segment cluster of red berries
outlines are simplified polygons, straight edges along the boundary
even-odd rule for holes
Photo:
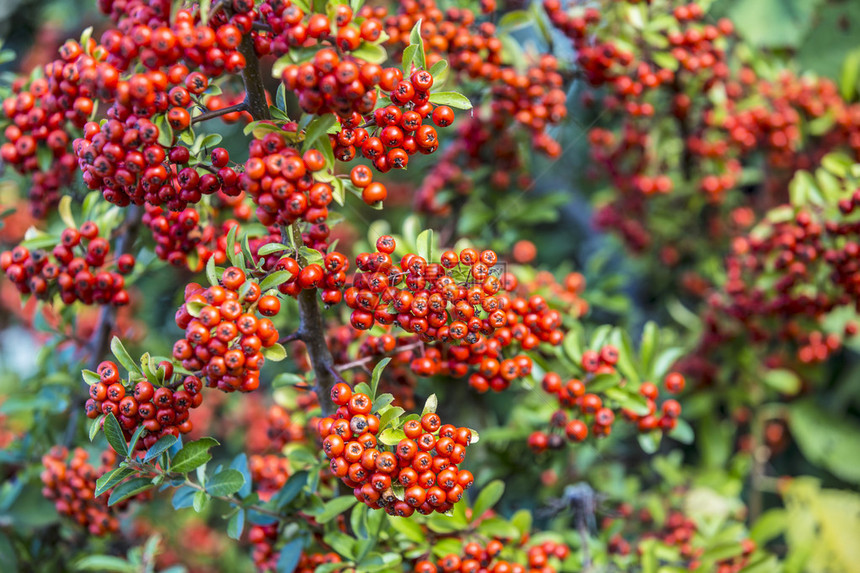
[[[370,63],[345,55],[342,59],[333,48],[324,48],[317,51],[312,60],[304,63],[285,66],[282,75],[282,79],[286,87],[298,95],[299,104],[305,112],[320,115],[333,112],[342,117],[350,117],[356,113],[360,117],[373,111],[377,101],[377,87],[383,79],[383,70],[378,64]]]
[[[554,573],[559,569],[550,561],[554,558],[560,562],[569,555],[569,548],[564,544],[549,540],[532,546],[526,551],[527,563],[520,563],[499,558],[506,544],[497,538],[482,544],[474,541],[464,544],[461,555],[449,554],[437,560],[435,564],[427,559],[416,562],[412,570],[415,573],[475,573],[481,571],[497,573],[528,573],[538,571],[542,573]]]
[[[490,250],[479,252],[472,248],[463,249],[459,254],[453,251],[446,251],[441,254],[439,263],[429,263],[421,256],[410,253],[402,258],[399,266],[394,264],[391,255],[397,247],[394,238],[386,235],[377,240],[375,253],[361,253],[355,258],[359,272],[354,276],[353,285],[344,292],[345,301],[352,311],[350,322],[358,330],[368,330],[376,322],[385,325],[394,323],[408,332],[417,334],[425,340],[453,341],[474,344],[506,324],[506,313],[500,306],[499,298],[495,296],[503,287],[502,279],[490,272],[499,260],[496,253]]]
[[[324,224],[328,217],[328,206],[333,199],[333,190],[330,184],[316,179],[314,174],[322,171],[326,166],[323,154],[316,150],[309,150],[302,155],[296,149],[287,146],[285,138],[271,131],[262,139],[256,139],[250,143],[249,156],[244,171],[238,179],[238,186],[250,195],[256,205],[256,216],[265,225],[289,225],[298,220],[302,220],[312,224]]]
[[[261,500],[267,501],[283,487],[290,475],[289,468],[289,463],[286,457],[278,455],[271,454],[267,455],[253,455],[249,457],[249,468],[256,491],[259,495]]]
[[[177,437],[191,431],[193,427],[190,417],[190,410],[199,407],[202,402],[202,381],[195,375],[186,376],[180,381],[173,382],[173,364],[168,361],[159,362],[158,367],[164,374],[164,383],[153,382],[144,378],[133,385],[122,381],[117,364],[105,360],[96,368],[99,381],[89,386],[89,398],[86,402],[85,409],[88,418],[94,419],[102,415],[115,415],[128,441],[136,429],[142,425],[148,431],[136,445],[138,450],[148,449],[160,438],[169,434]]]
[[[542,55],[536,65],[530,67],[524,72],[519,72],[515,67],[502,65],[502,44],[494,24],[486,21],[478,23],[473,11],[454,6],[443,12],[434,0],[409,0],[401,4],[399,14],[390,16],[385,20],[388,44],[396,49],[403,49],[410,42],[410,30],[420,19],[422,36],[429,66],[445,57],[454,71],[485,82],[491,86],[492,115],[490,121],[494,133],[500,132],[513,121],[529,129],[534,146],[551,157],[560,156],[561,148],[546,132],[546,126],[558,123],[566,117],[565,94],[562,88],[563,78],[559,73],[556,59],[549,55]]]
[[[195,13],[187,9],[179,9],[171,19],[170,12],[147,18],[143,16],[144,2],[127,2],[123,0],[102,4],[101,10],[112,15],[118,24],[117,28],[111,28],[102,35],[101,41],[110,56],[109,61],[121,70],[130,69],[137,60],[150,70],[168,67],[182,61],[199,68],[200,72],[211,78],[217,77],[225,73],[236,74],[242,71],[246,64],[245,56],[238,50],[244,34],[248,34],[252,29],[253,19],[246,14],[235,12],[230,15],[224,10],[214,11],[205,24],[200,20],[201,15],[199,10]],[[129,4],[136,4],[143,10],[127,12]],[[124,92],[120,86],[118,92],[121,96]]]
[[[100,476],[113,468],[116,461],[116,455],[110,448],[101,454],[101,466],[95,467],[88,462],[89,455],[87,451],[81,448],[76,448],[69,459],[67,447],[55,446],[42,457],[43,470],[40,475],[43,484],[42,495],[53,502],[58,513],[71,518],[82,527],[86,527],[91,535],[101,536],[119,531],[119,523],[116,514],[126,508],[132,499],[139,499],[141,495],[123,501],[110,507],[106,496],[95,497],[96,481]]]
[[[130,115],[125,121],[111,119],[101,125],[93,121],[85,125],[83,137],[75,140],[73,147],[86,184],[90,189],[101,190],[107,201],[122,206],[137,204],[164,205],[172,211],[184,210],[191,203],[197,203],[203,196],[222,191],[227,195],[237,195],[240,191],[237,186],[238,176],[227,164],[230,155],[221,147],[212,152],[212,165],[218,172],[200,175],[196,167],[189,165],[192,159],[189,149],[182,145],[166,147],[159,143],[159,128],[148,119]]]
[[[50,254],[42,249],[30,250],[21,245],[0,253],[0,268],[22,294],[32,294],[43,300],[49,300],[58,293],[65,305],[80,301],[86,304],[109,304],[120,306],[128,304],[129,298],[123,275],[131,273],[135,264],[135,258],[129,254],[120,255],[111,265],[107,265],[110,245],[107,239],[98,236],[99,230],[95,223],[89,221],[82,224],[79,229],[67,228],[61,233],[61,242],[54,247]],[[110,266],[114,266],[116,270],[111,270]]]
[[[304,47],[325,41],[336,46],[339,52],[347,54],[356,50],[364,42],[373,43],[380,39],[383,28],[381,22],[374,15],[375,9],[365,6],[356,15],[350,6],[345,4],[334,5],[332,13],[306,13],[298,6],[288,1],[280,0],[265,0],[259,7],[260,16],[271,29],[270,44],[272,52],[279,56],[286,54],[294,47]]]
[[[245,272],[237,267],[229,267],[222,273],[221,284],[204,288],[192,282],[185,288],[185,301],[176,314],[176,324],[185,330],[185,337],[174,343],[173,356],[188,370],[199,373],[208,385],[229,393],[236,390],[248,392],[259,387],[259,371],[265,360],[263,350],[278,343],[278,332],[269,318],[280,312],[280,300],[275,296],[262,294],[258,283],[246,278]],[[264,316],[258,319],[257,313]]]
[[[371,412],[373,405],[368,395],[354,392],[344,383],[337,383],[331,393],[332,401],[339,406],[334,418],[329,417],[319,420],[318,430],[323,442],[323,450],[331,462],[331,472],[352,488],[357,499],[374,509],[384,508],[388,514],[407,517],[416,512],[426,515],[436,511],[443,513],[450,509],[473,483],[472,474],[466,470],[458,470],[456,466],[464,461],[466,449],[472,438],[471,430],[442,424],[439,416],[434,413],[424,414],[419,420],[411,419],[403,425],[404,438],[395,446],[393,452],[380,449],[376,436],[379,430],[379,418]],[[394,486],[405,488],[401,499],[395,495]]]
[[[31,212],[35,217],[42,218],[58,203],[60,196],[59,189],[70,183],[76,170],[75,158],[69,151],[69,137],[64,129],[68,116],[78,120],[79,115],[77,109],[66,105],[66,101],[60,86],[67,83],[51,74],[46,77],[34,79],[25,91],[23,82],[17,81],[12,85],[15,95],[3,100],[3,113],[12,121],[4,130],[5,141],[0,147],[0,156],[5,164],[10,165],[21,174],[32,174],[31,186],[28,192]],[[40,162],[39,153],[40,146],[50,154],[50,163],[46,165]],[[45,68],[50,70],[61,69],[61,59]]]
[[[736,238],[726,262],[727,280],[720,294],[713,295],[709,300],[711,307],[705,315],[706,331],[703,347],[714,350],[731,339],[744,339],[760,345],[778,341],[789,342],[795,346],[797,360],[804,364],[822,362],[842,347],[842,333],[822,332],[822,319],[838,307],[854,308],[860,298],[860,291],[856,283],[859,226],[849,216],[860,204],[860,192],[855,191],[851,197],[839,201],[841,214],[831,218],[806,209],[798,210],[793,218],[769,224],[759,233]],[[847,322],[844,336],[853,336],[858,329],[855,323]],[[809,284],[817,285],[814,294],[809,291]]]
[[[434,126],[425,122],[429,117],[436,126],[445,127],[454,123],[454,112],[449,106],[434,106],[429,100],[433,77],[427,70],[415,70],[408,79],[404,79],[402,71],[397,68],[387,68],[381,72],[380,87],[389,92],[390,105],[376,109],[370,117],[356,112],[341,120],[342,130],[329,136],[337,159],[348,162],[356,158],[359,149],[365,158],[370,159],[377,170],[384,173],[392,169],[406,169],[410,157],[417,152],[428,154],[435,152],[439,145],[438,134]],[[370,130],[364,128],[365,122],[371,125]]]
[[[670,510],[659,528],[655,527],[655,520],[650,510],[644,508],[635,513],[630,504],[625,503],[618,506],[618,518],[606,517],[601,521],[600,527],[602,531],[616,531],[609,537],[607,549],[610,554],[623,557],[630,555],[637,547],[631,547],[631,539],[636,545],[649,539],[655,539],[666,545],[677,547],[681,559],[688,570],[696,570],[701,567],[705,549],[694,545],[697,527],[694,521],[677,510]],[[757,547],[755,541],[749,538],[745,538],[740,541],[740,549],[737,554],[728,556],[716,562],[714,571],[718,573],[739,573],[749,564],[750,557]],[[619,532],[619,521],[624,522]]]
[[[646,399],[648,410],[644,415],[626,408],[611,407],[611,400],[602,398],[598,393],[588,391],[588,385],[599,375],[614,374],[619,356],[617,348],[611,345],[605,345],[599,351],[589,350],[583,352],[581,363],[584,376],[564,381],[558,373],[549,371],[544,376],[540,385],[545,392],[557,398],[561,408],[552,415],[550,432],[536,431],[531,434],[528,441],[529,447],[538,454],[548,449],[560,449],[564,443],[561,434],[552,433],[552,428],[559,428],[569,442],[583,442],[591,434],[599,437],[610,435],[617,414],[636,425],[638,432],[645,433],[658,429],[668,432],[675,428],[681,409],[680,403],[672,398],[661,403],[661,412],[657,414],[659,391],[658,385],[646,381],[639,386],[638,393]],[[685,379],[680,373],[672,372],[667,375],[664,381],[665,389],[672,394],[680,393],[685,387]],[[573,410],[579,417],[570,417],[566,410]]]
[[[253,543],[252,558],[258,571],[275,571],[280,557],[280,551],[275,550],[275,544],[277,543],[279,522],[263,525],[254,525],[249,529],[248,536],[249,543]]]

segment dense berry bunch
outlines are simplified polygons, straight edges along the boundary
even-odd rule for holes
[[[245,272],[237,267],[227,267],[221,278],[221,284],[204,288],[192,283],[186,287],[184,303],[176,313],[176,324],[185,330],[185,336],[174,344],[173,357],[182,362],[183,368],[199,373],[209,387],[216,387],[225,392],[239,391],[248,392],[259,387],[259,371],[264,361],[263,350],[278,343],[278,332],[269,318],[281,311],[278,297],[262,294],[258,283],[246,278]]]
[[[552,562],[554,559],[562,562],[569,554],[570,550],[566,545],[552,541],[546,541],[532,546],[526,550],[527,563],[520,563],[513,560],[500,558],[506,543],[499,539],[494,539],[483,544],[473,541],[465,544],[460,555],[451,553],[437,560],[435,564],[431,561],[423,560],[416,562],[413,568],[413,573],[475,573],[481,571],[497,573],[526,573],[538,571],[545,573],[554,573],[558,570]]]
[[[42,494],[48,499],[53,501],[58,513],[71,518],[82,527],[88,528],[90,534],[99,536],[113,533],[119,530],[119,522],[115,514],[127,507],[131,498],[109,507],[107,496],[95,497],[96,481],[101,475],[113,468],[116,461],[116,455],[110,448],[101,454],[101,466],[95,467],[88,462],[89,454],[83,448],[76,448],[69,459],[69,451],[64,447],[56,446],[42,457],[43,470],[41,476],[43,487]]]
[[[150,447],[161,437],[168,435],[178,436],[190,432],[193,426],[190,417],[190,410],[199,407],[202,402],[202,382],[198,377],[191,375],[174,381],[173,364],[167,360],[159,363],[158,370],[161,375],[154,380],[142,379],[132,383],[121,379],[117,365],[109,361],[100,363],[96,371],[100,381],[90,384],[89,397],[85,405],[87,417],[94,419],[102,415],[115,415],[128,441],[136,429],[142,425],[148,432],[136,444],[137,449],[144,450]]]
[[[203,196],[222,191],[227,195],[238,195],[237,174],[227,164],[229,157],[225,149],[218,148],[213,154],[213,166],[219,168],[216,173],[201,173],[189,163],[192,159],[188,147],[180,145],[172,146],[159,143],[160,129],[150,120],[132,115],[123,121],[111,119],[101,125],[92,121],[84,127],[84,137],[75,140],[73,147],[88,188],[101,190],[106,200],[121,206],[147,203],[154,206],[163,205],[174,211],[184,210],[189,203],[197,203]],[[189,126],[184,119],[175,129],[183,129]]]
[[[560,154],[560,145],[546,133],[547,126],[558,123],[566,117],[565,94],[561,87],[564,80],[558,71],[556,58],[544,54],[537,63],[522,71],[502,64],[502,43],[497,34],[496,26],[489,21],[477,22],[474,12],[468,9],[453,7],[443,12],[434,0],[409,0],[401,4],[399,14],[389,16],[385,21],[389,44],[401,50],[409,43],[411,29],[420,19],[422,36],[429,66],[445,57],[456,73],[485,82],[491,86],[491,122],[498,131],[514,123],[527,128],[537,149],[555,158]]]
[[[806,209],[797,210],[793,216],[759,227],[758,233],[736,238],[732,245],[733,249],[726,261],[727,280],[720,293],[715,293],[709,300],[712,308],[704,315],[708,333],[701,344],[711,353],[732,339],[748,340],[757,345],[769,345],[777,341],[789,342],[797,354],[793,357],[771,355],[774,364],[794,359],[804,364],[822,362],[842,346],[842,336],[853,336],[857,329],[855,322],[847,322],[844,333],[825,332],[822,322],[827,315],[840,307],[855,308],[860,297],[857,281],[858,226],[849,216],[860,204],[860,192],[855,191],[852,196],[839,201],[839,214],[831,217]],[[809,284],[816,285],[814,293],[810,293]],[[792,213],[790,206],[785,206],[784,212]]]
[[[318,151],[310,150],[303,155],[293,148],[286,145],[286,139],[277,133],[270,132],[264,138],[252,141],[244,171],[238,180],[239,187],[249,194],[257,206],[256,215],[265,226],[275,224],[288,225],[299,220],[314,224],[324,223],[328,217],[328,206],[333,198],[333,189],[329,183],[318,180],[314,175],[326,168],[324,156]]]
[[[290,1],[276,0],[265,0],[259,7],[260,14],[271,29],[271,36],[267,38],[274,54],[281,56],[289,52],[290,48],[311,46],[323,43],[336,46],[340,53],[347,54],[356,50],[364,42],[373,43],[380,39],[383,26],[374,14],[375,10],[368,7],[363,8],[356,16],[349,5],[341,4],[333,6],[333,12],[322,13],[316,12],[305,13],[300,7]],[[358,62],[362,61],[357,58],[350,58]],[[381,14],[386,13],[383,7]]]
[[[402,429],[406,436],[396,444],[393,451],[388,451],[377,442],[379,418],[371,412],[373,406],[369,397],[362,393],[353,393],[350,386],[339,382],[332,390],[332,399],[339,407],[334,418],[328,417],[320,420],[318,429],[326,456],[331,460],[331,472],[349,487],[353,487],[355,498],[374,509],[384,508],[388,514],[404,517],[411,515],[416,511],[425,515],[436,511],[444,513],[462,498],[464,491],[473,484],[471,472],[456,469],[465,458],[465,451],[472,438],[471,430],[442,424],[439,416],[434,413],[426,413],[419,419],[407,420]],[[402,497],[395,494],[394,487],[403,488]]]
[[[289,468],[289,463],[286,457],[270,454],[268,455],[253,455],[249,457],[249,469],[251,473],[252,481],[255,486],[255,490],[263,501],[267,501],[283,487],[290,475]]]
[[[95,223],[85,221],[79,229],[68,228],[63,231],[60,244],[56,245],[50,254],[40,249],[30,250],[20,245],[11,250],[0,253],[0,268],[22,294],[33,294],[39,299],[50,300],[57,294],[66,305],[79,300],[85,304],[109,304],[120,306],[128,304],[129,298],[124,277],[134,269],[135,258],[129,254],[124,254],[109,262],[110,245],[107,239],[98,236],[99,230]]]
[[[282,79],[288,89],[298,94],[300,107],[306,112],[320,115],[333,112],[342,117],[351,117],[354,113],[363,116],[373,111],[377,100],[377,86],[383,78],[383,71],[380,66],[347,56],[341,58],[333,48],[325,48],[317,51],[312,60],[303,64],[286,66],[282,73]]]
[[[681,564],[689,570],[696,570],[702,567],[705,548],[696,546],[697,529],[696,522],[677,509],[671,509],[659,525],[649,509],[643,508],[636,512],[630,504],[625,503],[618,506],[617,517],[605,517],[600,524],[601,531],[612,533],[609,538],[607,549],[610,554],[623,558],[638,550],[641,542],[652,539],[678,550]],[[756,549],[756,542],[749,538],[743,538],[737,544],[738,550],[733,554],[726,552],[727,556],[715,561],[713,570],[717,573],[736,573],[743,570],[750,562],[750,557]]]
[[[435,106],[429,100],[433,77],[427,70],[415,70],[408,79],[404,79],[403,74],[399,68],[387,68],[381,74],[380,86],[388,92],[391,105],[378,108],[366,117],[357,112],[341,120],[342,130],[335,135],[330,135],[335,157],[346,162],[353,160],[359,150],[365,158],[370,159],[377,170],[384,173],[393,168],[406,169],[410,157],[417,152],[428,154],[435,152],[439,145],[438,134],[434,126],[446,127],[453,123],[454,113],[449,106]]]
[[[451,251],[442,252],[439,263],[429,263],[421,256],[409,253],[402,258],[399,265],[394,265],[391,255],[397,246],[391,236],[382,236],[377,240],[377,252],[360,254],[355,260],[359,270],[353,280],[353,285],[344,292],[347,305],[352,308],[351,323],[356,329],[367,330],[376,322],[386,325],[394,323],[408,332],[417,334],[427,341],[436,340],[475,344],[506,324],[506,314],[497,294],[503,287],[502,279],[490,272],[499,259],[491,249],[480,252],[472,248],[467,248],[458,253]]]
[[[623,407],[609,396],[601,397],[599,390],[589,392],[589,387],[596,383],[601,375],[615,375],[619,354],[618,349],[611,345],[605,345],[599,351],[589,350],[583,352],[581,363],[582,375],[565,381],[558,373],[549,371],[544,376],[540,385],[545,392],[557,398],[560,408],[553,415],[550,422],[550,432],[536,431],[529,436],[529,447],[538,454],[548,449],[557,449],[563,446],[562,432],[570,442],[582,442],[591,434],[598,437],[609,435],[619,414],[625,420],[635,424],[638,431],[644,433],[659,429],[668,433],[674,429],[681,412],[680,403],[673,399],[666,400],[658,407],[659,387],[648,381],[639,384],[638,393],[645,401],[647,412]],[[685,379],[680,373],[672,372],[665,377],[664,385],[669,394],[676,394],[685,388]],[[552,433],[557,428],[560,433]]]

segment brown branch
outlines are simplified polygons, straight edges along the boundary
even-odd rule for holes
[[[223,116],[230,113],[248,111],[248,106],[247,99],[237,104],[214,110],[208,110],[192,118],[191,123],[194,124]]]
[[[338,373],[351,369],[361,367],[379,357],[377,356],[368,356],[346,363],[333,366]],[[391,353],[398,353],[417,349],[423,347],[423,341],[419,341],[394,349]]]

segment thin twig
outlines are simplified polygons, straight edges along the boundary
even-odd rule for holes
[[[378,356],[368,356],[346,363],[333,366],[337,372],[342,372],[354,368],[361,367],[378,358]],[[394,349],[391,353],[398,353],[418,349],[423,347],[423,341],[419,341]]]
[[[208,110],[199,115],[192,118],[191,123],[194,124],[223,116],[230,113],[248,111],[248,104],[247,99],[237,104],[214,110]]]

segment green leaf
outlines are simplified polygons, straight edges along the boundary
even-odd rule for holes
[[[302,470],[291,475],[285,484],[271,500],[276,508],[280,509],[287,505],[294,500],[307,483],[309,474],[307,470]]]
[[[175,456],[172,461],[170,471],[176,473],[186,473],[191,471],[209,461],[212,457],[208,450],[212,447],[219,445],[218,441],[210,437],[204,437],[199,440],[187,443]]]
[[[213,496],[230,496],[238,491],[245,483],[245,478],[240,471],[231,468],[223,470],[210,478],[206,484],[206,491]]]
[[[337,516],[354,506],[358,500],[352,494],[335,498],[325,503],[321,512],[316,517],[316,521],[319,523],[326,523]]]
[[[387,60],[388,55],[385,49],[380,45],[365,42],[361,42],[363,43],[355,50],[351,52],[352,56],[363,60],[370,63],[381,64]]]
[[[329,546],[340,555],[350,561],[355,559],[355,540],[351,537],[339,531],[335,530],[326,534],[323,539],[324,543]]]
[[[657,325],[654,321],[648,321],[644,327],[640,345],[640,359],[642,371],[647,373],[651,373],[651,364],[657,347],[659,343],[659,329]]]
[[[138,478],[132,478],[116,486],[113,490],[108,501],[108,505],[112,506],[137,494],[152,488],[154,485],[150,478],[136,477]]]
[[[116,417],[111,413],[106,416],[104,424],[104,432],[108,442],[114,451],[122,457],[126,457],[128,447],[124,437],[122,429]]]
[[[581,363],[583,350],[582,346],[582,342],[578,331],[574,330],[570,330],[564,338],[562,342],[562,348],[568,359],[576,365],[580,365]]]
[[[302,149],[305,151],[314,147],[318,140],[322,138],[327,139],[328,130],[336,124],[337,120],[334,114],[329,113],[316,118],[308,125],[305,136]]]
[[[857,462],[860,457],[860,426],[836,415],[832,412],[823,410],[809,398],[795,403],[791,406],[788,420],[791,433],[802,453],[810,462],[826,469],[841,479],[856,484],[860,484],[860,466]]]
[[[483,516],[485,512],[493,507],[501,498],[505,489],[505,485],[503,481],[499,480],[494,480],[485,486],[481,491],[475,501],[473,508],[472,521]]]
[[[261,246],[258,250],[257,254],[260,256],[266,256],[273,253],[285,251],[289,250],[291,248],[281,243],[273,242]]]
[[[382,553],[373,552],[367,554],[356,569],[363,572],[372,573],[376,571],[391,570],[396,566],[400,564],[403,557],[399,554],[390,552],[382,554]]]
[[[139,571],[139,567],[121,558],[108,555],[90,555],[77,560],[72,567],[76,571],[97,571],[106,572],[135,573]]]
[[[228,522],[227,531],[228,537],[236,540],[240,539],[244,528],[245,518],[245,510],[241,508],[230,518]]]
[[[139,439],[143,432],[146,428],[140,424],[132,435],[128,443],[128,448],[127,453],[129,457],[133,455],[135,451],[137,443]]]
[[[531,24],[533,20],[532,14],[524,10],[513,10],[501,17],[497,26],[501,29],[511,30]]]
[[[641,448],[646,454],[653,454],[658,450],[662,433],[658,431],[653,431],[643,434],[639,434],[637,438]]]
[[[285,84],[282,81],[278,86],[276,93],[276,98],[275,102],[278,109],[285,112],[287,111],[286,102],[285,98],[286,88]]]
[[[432,260],[434,241],[433,229],[426,229],[419,234],[416,240],[417,250],[418,255],[424,258],[429,264]]]
[[[389,522],[393,529],[411,541],[419,544],[423,544],[427,542],[427,538],[421,526],[413,520],[407,518],[397,517],[389,517]]]
[[[841,96],[847,101],[852,100],[857,91],[860,78],[860,49],[855,49],[848,53],[843,61],[839,84]]]
[[[143,376],[143,374],[137,363],[131,357],[118,337],[114,336],[111,341],[110,347],[112,353],[124,368],[129,372],[134,372]]]
[[[287,356],[286,350],[284,346],[279,343],[276,343],[270,347],[268,347],[263,349],[263,355],[265,359],[274,362],[278,362],[284,360]]]
[[[211,285],[219,285],[219,276],[215,264],[215,257],[211,255],[206,264],[206,274],[207,278]]]
[[[128,467],[118,467],[104,474],[97,479],[94,494],[97,497],[136,472]]]
[[[70,195],[64,195],[60,200],[57,209],[61,219],[67,227],[76,229],[77,227],[71,211],[71,203],[72,199]]]
[[[285,270],[281,270],[273,272],[266,276],[260,284],[261,292],[265,292],[270,289],[274,288],[288,281],[292,276],[290,272]]]
[[[816,11],[823,0],[735,0],[728,11],[728,16],[734,24],[739,35],[755,47],[764,48],[798,48],[816,19]]]
[[[646,415],[650,412],[646,397],[623,388],[614,387],[608,388],[605,392],[606,397],[618,403],[620,407],[631,410],[638,415]]]
[[[426,69],[426,57],[423,39],[421,35],[421,28],[422,20],[419,19],[410,32],[410,44],[417,47],[413,60],[417,69]],[[406,70],[403,75],[409,75]]]
[[[385,445],[392,446],[396,445],[398,442],[406,437],[405,432],[401,429],[397,428],[388,428],[380,433],[378,439],[381,442]]]
[[[472,104],[466,96],[457,92],[436,92],[430,94],[429,101],[437,105],[446,105],[453,108],[464,110],[472,109]]]
[[[413,44],[407,46],[404,50],[402,60],[402,69],[404,76],[408,77],[410,73],[418,47],[418,46]]]
[[[679,347],[672,347],[661,352],[656,359],[651,374],[651,379],[655,384],[664,377],[668,373],[670,369],[685,353],[684,349]]]
[[[92,420],[89,430],[88,435],[90,441],[92,442],[95,438],[99,431],[102,427],[102,422],[105,417],[103,414],[98,417]]]
[[[84,382],[91,386],[95,384],[100,382],[100,377],[97,373],[90,370],[85,369],[81,371]]]
[[[235,457],[231,463],[230,467],[238,471],[243,475],[244,483],[238,491],[238,495],[243,498],[248,497],[251,493],[251,485],[252,479],[248,463],[248,457],[244,452]]]
[[[760,547],[782,534],[785,530],[788,519],[788,512],[783,508],[773,508],[761,514],[750,529],[750,538],[754,540]]]
[[[370,396],[371,400],[375,400],[380,378],[385,368],[391,360],[391,357],[386,357],[376,364],[373,369],[371,377],[370,392],[371,390]]]
[[[277,573],[292,573],[295,569],[301,557],[304,548],[306,544],[306,537],[300,537],[287,542],[282,548],[278,560],[276,569]]]
[[[478,527],[478,532],[483,535],[489,538],[497,538],[512,539],[520,537],[520,533],[517,527],[508,522],[503,519],[496,517],[492,517],[481,522]]]
[[[210,498],[206,491],[199,490],[194,493],[193,499],[192,506],[196,513],[201,513],[208,502]]]
[[[442,59],[438,61],[431,67],[430,72],[434,79],[437,79],[445,73],[448,67],[448,63],[447,60]]]
[[[675,428],[668,433],[668,437],[684,444],[693,444],[695,437],[694,430],[686,420],[680,418],[677,419]]]
[[[422,412],[422,416],[428,413],[435,413],[438,406],[438,399],[436,394],[431,394],[427,399],[423,408]]]
[[[156,458],[166,451],[178,441],[178,437],[168,434],[158,439],[147,451],[144,457],[144,462],[148,462]]]
[[[787,369],[773,369],[765,371],[761,381],[766,385],[782,394],[789,396],[793,396],[799,392],[801,387],[801,381],[797,373]]]

